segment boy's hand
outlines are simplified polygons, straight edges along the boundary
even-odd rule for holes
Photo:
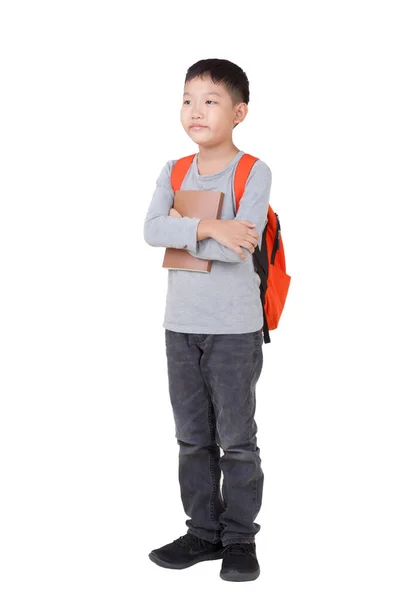
[[[169,212],[169,216],[171,216],[179,218],[179,217],[182,218],[182,216],[178,211],[173,208],[171,208]]]
[[[216,241],[238,253],[243,260],[247,258],[245,254],[242,250],[242,247],[247,249],[250,253],[254,253],[255,248],[258,243],[258,233],[250,228],[255,228],[256,225],[247,220],[215,220],[212,224],[212,228],[211,235]]]

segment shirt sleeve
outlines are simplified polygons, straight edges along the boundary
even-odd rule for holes
[[[195,217],[184,217],[178,218],[169,216],[169,211],[173,205],[174,197],[174,193],[170,181],[171,169],[176,160],[169,160],[162,169],[156,182],[156,187],[145,218],[143,233],[145,241],[151,246],[160,247],[169,247],[196,251],[197,235],[197,230],[200,219]]]
[[[259,160],[254,163],[249,175],[243,195],[240,202],[239,209],[234,220],[247,220],[255,224],[255,229],[258,234],[258,245],[261,250],[261,236],[267,222],[267,217],[272,177],[271,170],[265,162]],[[212,238],[207,238],[203,240],[196,241],[195,249],[187,249],[192,256],[203,259],[237,263],[244,261],[237,252],[221,244]],[[242,249],[247,258],[253,255],[251,252],[245,248]]]

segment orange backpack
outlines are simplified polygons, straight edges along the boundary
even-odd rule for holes
[[[267,216],[267,222],[262,233],[261,250],[257,245],[252,256],[255,269],[260,278],[260,296],[263,309],[264,322],[263,327],[264,343],[270,343],[269,331],[277,328],[286,300],[291,278],[286,272],[285,257],[278,214],[273,211],[269,204]],[[249,154],[243,154],[237,164],[234,177],[234,187],[236,202],[236,215],[239,208],[241,198],[244,192],[247,180],[253,164],[259,159]],[[180,189],[184,178],[197,154],[193,154],[177,160],[172,168],[171,177],[171,185],[174,192]]]

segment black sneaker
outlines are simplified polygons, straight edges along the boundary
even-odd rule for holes
[[[149,555],[150,560],[162,567],[176,569],[184,569],[202,561],[220,559],[222,555],[223,546],[221,541],[214,543],[209,542],[201,539],[191,533],[187,533],[170,543],[160,548],[153,550]]]
[[[251,581],[256,579],[260,573],[260,569],[256,554],[256,550],[255,543],[236,543],[229,544],[223,548],[222,555],[223,561],[220,573],[220,577],[225,580],[238,582],[243,581]]]

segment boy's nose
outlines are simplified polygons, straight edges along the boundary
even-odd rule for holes
[[[198,117],[202,118],[203,116],[203,111],[199,110],[201,109],[194,108],[192,112],[192,118],[198,118]]]

